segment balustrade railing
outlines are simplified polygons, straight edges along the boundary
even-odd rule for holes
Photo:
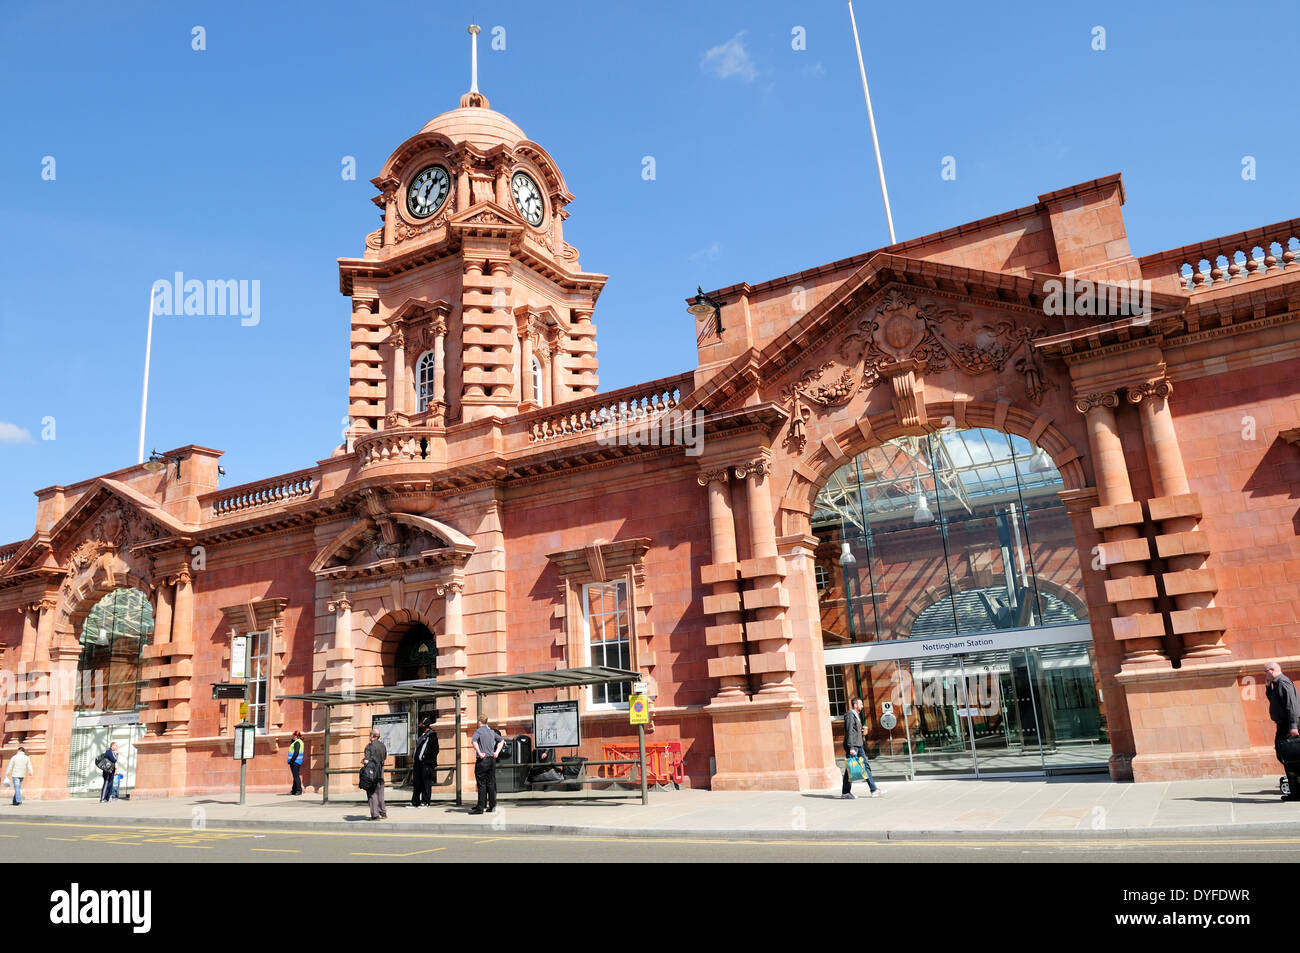
[[[426,459],[428,454],[429,438],[435,435],[445,435],[443,428],[410,427],[379,431],[357,438],[354,447],[362,468],[374,465],[407,462]]]
[[[1155,290],[1188,293],[1195,293],[1254,278],[1270,276],[1300,268],[1300,219],[1293,219],[1257,229],[1146,256],[1140,259],[1143,276],[1151,280]]]
[[[300,471],[295,473],[276,477],[224,491],[208,500],[211,518],[223,518],[262,508],[280,505],[311,497],[317,486],[317,482],[314,471]]]
[[[692,377],[686,374],[562,404],[546,411],[537,412],[527,421],[529,442],[536,443],[657,418],[677,407],[685,391],[689,389]]]

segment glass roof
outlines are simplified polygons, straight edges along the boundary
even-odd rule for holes
[[[90,611],[82,625],[81,644],[107,645],[114,639],[124,638],[145,639],[152,634],[154,627],[152,607],[143,593],[134,589],[118,589],[103,597]]]
[[[871,516],[888,519],[916,511],[919,493],[945,510],[959,507],[969,514],[980,499],[1017,494],[1027,499],[1055,493],[1063,482],[1058,470],[1047,461],[1047,469],[1036,472],[1029,466],[1036,447],[1023,437],[981,427],[898,438],[869,449],[836,471],[817,497],[813,515],[813,528],[847,523],[864,530]]]

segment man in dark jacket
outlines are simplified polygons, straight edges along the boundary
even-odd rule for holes
[[[429,806],[431,798],[431,789],[434,781],[439,749],[438,737],[427,720],[421,726],[421,734],[417,742],[413,762],[413,774],[412,795],[410,807],[415,808]]]
[[[371,730],[369,743],[364,750],[363,761],[363,766],[369,763],[374,763],[378,769],[378,779],[373,789],[368,792],[368,803],[372,820],[387,818],[384,796],[385,781],[383,771],[387,753],[386,746],[381,742],[379,732]]]
[[[864,748],[863,727],[861,716],[863,705],[861,698],[854,698],[844,717],[844,745],[846,764],[843,776],[842,799],[854,799],[851,789],[852,781],[847,760],[856,757],[860,757],[865,768],[865,775],[872,797],[878,797],[885,792],[877,787],[871,772]]]
[[[1292,681],[1282,673],[1280,665],[1276,662],[1270,662],[1266,668],[1268,683],[1266,694],[1269,704],[1270,717],[1276,725],[1275,748],[1286,738],[1300,736],[1298,721],[1300,717],[1300,704],[1297,699],[1297,691]],[[1289,765],[1284,761],[1279,750],[1278,757],[1283,766],[1288,781],[1289,793],[1282,800],[1300,800],[1300,775],[1297,771],[1295,762]]]
[[[115,741],[100,757],[97,763],[102,766],[101,770],[103,781],[100,798],[101,803],[109,802],[112,796],[118,760],[118,745]]]

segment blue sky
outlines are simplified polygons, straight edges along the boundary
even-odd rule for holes
[[[337,256],[357,256],[378,219],[369,181],[391,151],[468,89],[468,22],[481,23],[480,88],[557,159],[576,198],[565,230],[587,269],[612,276],[596,312],[603,390],[688,370],[694,363],[692,325],[681,300],[696,289],[763,280],[881,246],[888,242],[844,2],[472,3],[9,3],[0,8],[0,279],[0,544],[31,535],[37,487],[74,482],[135,463],[148,288],[171,274],[261,281],[260,322],[250,327],[231,317],[159,317],[155,328],[147,450],[196,443],[225,450],[226,487],[314,464],[338,443],[346,408],[349,303],[337,293]],[[877,4],[855,4],[900,241],[1033,202],[1038,194],[1117,171],[1125,174],[1127,227],[1135,253],[1144,254],[1300,215],[1300,129],[1287,91],[1298,19],[1281,8],[1273,20],[1191,3]],[[940,178],[944,156],[956,158],[956,180]],[[341,177],[344,156],[356,157],[356,180]],[[493,27],[504,27],[505,50],[490,49]],[[1243,156],[1255,157],[1256,179],[1242,179]],[[204,27],[206,50],[192,50],[193,27]],[[654,156],[656,178],[642,178],[643,157]],[[1105,50],[1092,49],[1095,26],[1105,28]],[[807,49],[794,50],[794,28],[803,27]]]

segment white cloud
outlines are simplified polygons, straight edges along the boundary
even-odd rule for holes
[[[712,259],[717,257],[721,250],[719,243],[715,242],[708,247],[697,251],[688,256],[690,261],[697,261],[705,259]]]
[[[745,47],[743,39],[743,30],[726,42],[710,49],[705,53],[701,64],[703,69],[711,70],[720,78],[724,79],[737,75],[747,82],[753,81],[759,74]]]
[[[0,444],[24,444],[33,442],[30,432],[24,428],[12,423],[0,421]]]

